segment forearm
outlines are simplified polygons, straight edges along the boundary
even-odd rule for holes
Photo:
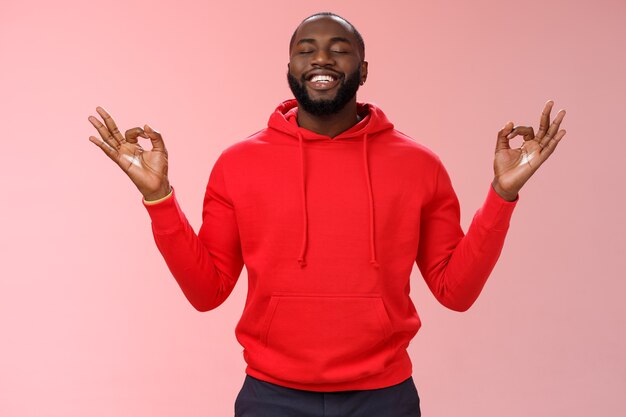
[[[170,271],[176,280],[187,299],[198,311],[207,311],[217,307],[226,299],[232,290],[236,279],[221,271],[217,266],[208,248],[194,231],[178,204],[174,190],[173,194],[160,202],[155,204],[144,201],[145,206],[152,220],[152,229],[154,240]],[[210,231],[217,234],[217,229]],[[207,239],[211,234],[205,233]]]
[[[160,234],[153,229],[153,235],[157,247],[172,274],[189,302],[199,311],[209,311],[219,306],[229,295],[233,289],[236,278],[229,277],[218,270],[208,250],[200,241],[188,222],[183,222],[180,228],[165,234]]]
[[[440,268],[432,272],[434,276],[433,281],[437,283],[436,287],[433,291],[441,304],[455,311],[465,311],[470,308],[479,296],[496,263],[502,251],[507,231],[486,231],[476,224],[471,224],[467,234],[461,239],[448,260],[442,264]]]
[[[417,259],[420,270],[433,294],[441,304],[455,311],[465,311],[475,302],[482,290],[502,251],[512,212],[519,198],[514,201],[505,201],[496,192],[491,185],[482,207],[475,214],[467,233],[464,234],[459,224],[460,216],[458,201],[448,187],[443,187],[446,202],[433,207],[427,211],[428,217],[423,224],[419,251]]]

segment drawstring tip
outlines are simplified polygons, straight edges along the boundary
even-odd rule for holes
[[[370,263],[373,267],[378,268],[380,267],[380,265],[375,259],[371,259],[370,262]]]
[[[298,258],[298,262],[300,265],[300,267],[302,267],[306,266],[306,261],[302,258]]]

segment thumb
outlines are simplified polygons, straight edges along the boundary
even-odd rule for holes
[[[160,133],[151,128],[148,124],[144,124],[144,130],[150,139],[153,146],[152,150],[156,150],[165,152],[165,147],[164,142]]]
[[[514,124],[511,120],[504,125],[504,126],[498,133],[497,138],[496,149],[496,153],[502,150],[510,149],[509,140],[507,136],[513,129]]]

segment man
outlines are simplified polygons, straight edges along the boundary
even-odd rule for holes
[[[558,128],[565,114],[562,109],[550,125],[551,100],[545,105],[536,137],[532,127],[506,124],[498,133],[494,165],[495,175],[482,206],[476,213],[466,235],[460,227],[460,206],[447,172],[436,154],[395,129],[379,107],[356,101],[356,92],[368,77],[363,38],[347,20],[330,13],[318,13],[303,20],[291,39],[287,81],[296,99],[282,102],[270,117],[268,127],[223,150],[212,169],[206,191],[200,232],[196,235],[179,206],[167,176],[167,152],[161,135],[147,125],[128,130],[123,137],[108,113],[99,107],[105,126],[94,117],[89,118],[104,140],[89,137],[129,175],[144,197],[143,202],[151,218],[155,243],[187,298],[199,312],[218,307],[231,293],[245,263],[249,280],[247,301],[236,331],[247,364],[245,381],[235,403],[236,417],[325,416],[420,416],[420,400],[411,376],[412,366],[406,349],[422,323],[409,296],[411,270],[415,262],[434,296],[446,307],[465,312],[478,297],[501,252],[520,188],[556,148],[565,131]],[[525,142],[520,149],[511,149],[508,140],[522,134]],[[145,152],[136,141],[138,136],[150,139],[154,149]]]

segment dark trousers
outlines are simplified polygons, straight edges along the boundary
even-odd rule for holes
[[[420,399],[412,377],[398,384],[380,389],[327,392],[306,391],[281,386],[254,378],[246,374],[244,382],[235,402],[235,417],[421,417]]]

